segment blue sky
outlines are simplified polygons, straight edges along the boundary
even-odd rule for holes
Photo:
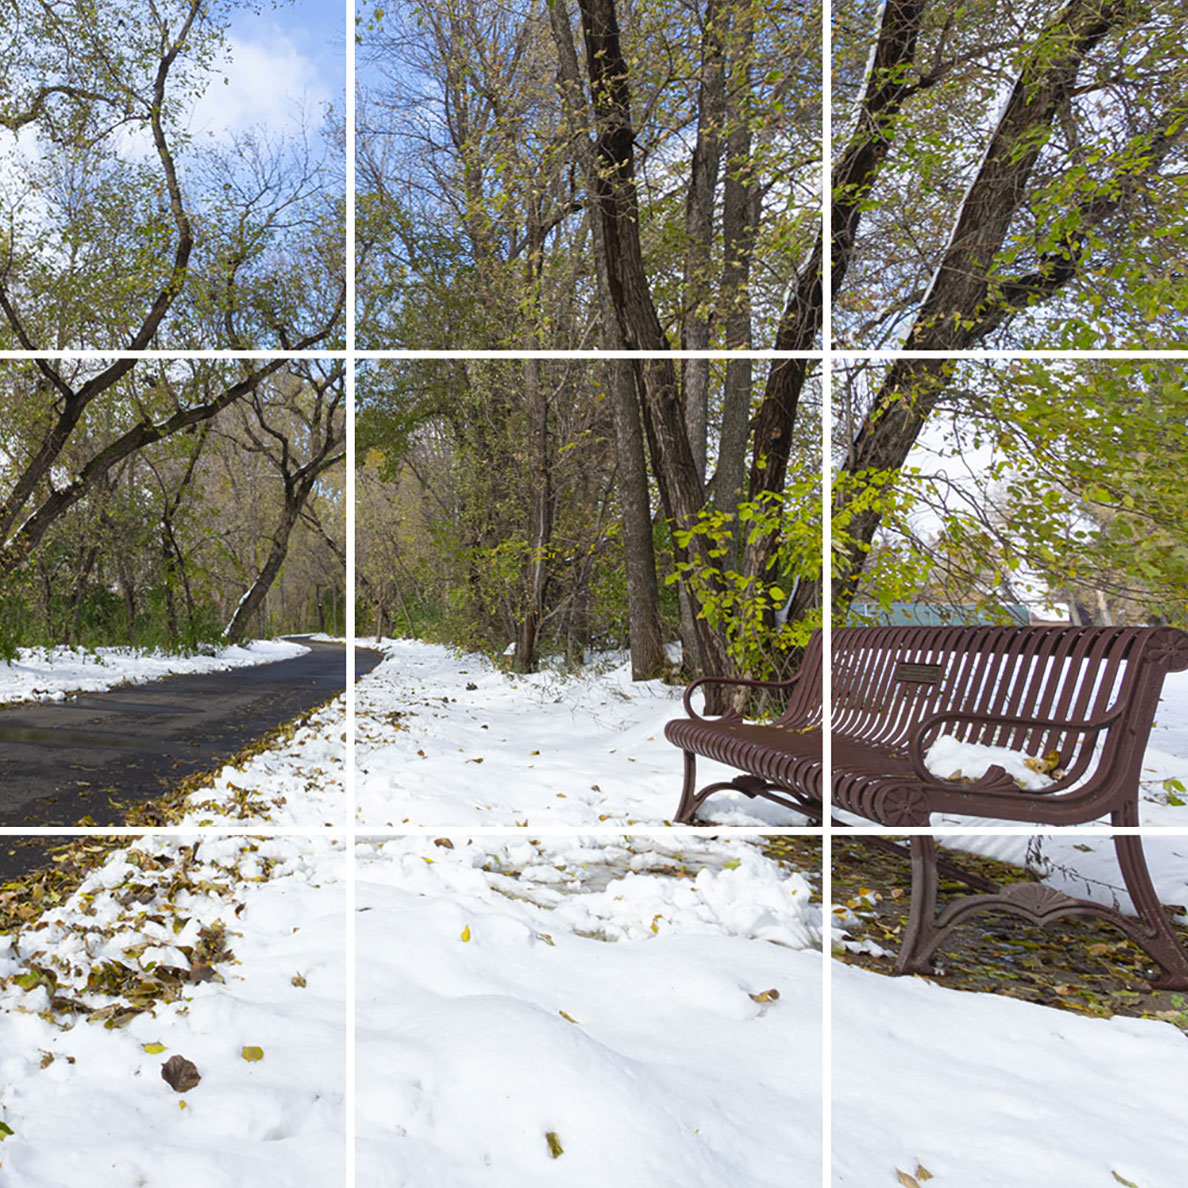
[[[213,81],[195,114],[194,126],[216,130],[229,127],[237,132],[261,123],[278,132],[291,128],[294,114],[304,105],[314,125],[321,106],[332,101],[341,113],[345,104],[346,5],[335,0],[297,0],[293,3],[265,4],[257,14],[246,10],[234,14],[228,33],[233,59],[226,71],[227,84]]]
[[[291,42],[301,54],[313,64],[328,90],[333,89],[341,93],[345,86],[345,38],[347,5],[339,0],[296,0],[296,3],[265,7],[260,14],[242,13],[233,21],[232,34],[254,42],[267,40],[278,31]]]

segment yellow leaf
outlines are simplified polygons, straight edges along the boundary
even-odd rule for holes
[[[551,1157],[554,1159],[559,1158],[563,1153],[563,1148],[556,1132],[546,1132],[546,1139]]]
[[[462,942],[469,942],[471,939],[471,931],[468,924],[466,925],[460,934]]]
[[[573,1024],[578,1024],[578,1021],[571,1016],[564,1010],[560,1010],[559,1013],[561,1017]]]
[[[151,1042],[142,1044],[143,1049],[146,1053],[154,1055],[162,1052],[166,1050],[166,1046],[159,1042]]]
[[[242,1057],[245,1061],[252,1062],[256,1062],[264,1059],[264,1053],[262,1048],[257,1046],[244,1046],[242,1049]]]
[[[178,1103],[179,1110],[184,1110],[187,1108],[187,1104],[185,1100],[180,1100]]]
[[[918,1180],[913,1176],[899,1169],[896,1169],[897,1178],[900,1185],[904,1186],[904,1188],[920,1188]]]
[[[933,1175],[925,1168],[920,1164],[918,1164],[915,1173],[916,1179],[920,1181],[925,1181],[933,1178]]]

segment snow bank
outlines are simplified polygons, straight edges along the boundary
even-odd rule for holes
[[[938,1188],[1029,1188],[1041,1184],[1089,1186],[1132,1183],[1145,1188],[1179,1188],[1183,1183],[1183,1089],[1188,1072],[1188,1038],[1169,1023],[1124,1017],[1090,1019],[1004,997],[947,990],[919,978],[890,979],[850,966],[833,963],[833,1184],[860,1187],[897,1183],[897,1170],[913,1176],[921,1165]]]
[[[106,690],[119,685],[145,683],[172,675],[202,673],[263,664],[298,656],[310,651],[306,646],[287,640],[257,640],[243,646],[233,645],[222,647],[210,655],[185,656],[123,648],[102,648],[86,651],[62,647],[20,649],[16,659],[8,664],[0,663],[0,703],[34,700],[59,702],[70,692]]]
[[[306,716],[299,727],[283,742],[246,760],[238,766],[224,765],[207,787],[192,793],[180,825],[204,825],[261,821],[273,825],[307,827],[344,827],[348,816],[344,773],[346,753],[345,696],[340,696]]]
[[[504,1187],[552,1183],[582,1188],[618,1183],[661,1188],[714,1188],[727,1183],[788,1188],[820,1184],[820,995],[819,908],[809,905],[805,879],[784,874],[746,842],[632,843],[626,839],[470,839],[455,834],[450,849],[429,839],[402,839],[358,847],[359,1184]]]

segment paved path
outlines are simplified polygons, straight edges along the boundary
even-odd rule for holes
[[[59,703],[25,703],[0,711],[0,825],[12,827],[72,825],[88,813],[97,824],[120,824],[120,814],[108,804],[110,795],[122,800],[145,800],[163,792],[188,774],[215,766],[269,730],[345,689],[345,647],[302,640],[311,650],[301,657],[209,674],[175,676],[147,684],[126,686],[101,693],[79,693]],[[11,838],[0,838],[0,878],[20,851]],[[381,661],[379,653],[356,648],[356,673],[361,676]]]

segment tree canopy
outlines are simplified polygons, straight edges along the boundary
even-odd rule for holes
[[[63,349],[291,349],[341,345],[340,317],[345,296],[343,175],[332,111],[313,117],[324,125],[202,136],[189,127],[194,105],[205,89],[218,84],[228,54],[227,25],[237,5],[231,0],[136,0],[118,5],[96,5],[86,0],[11,0],[0,10],[0,348],[50,352]]]

